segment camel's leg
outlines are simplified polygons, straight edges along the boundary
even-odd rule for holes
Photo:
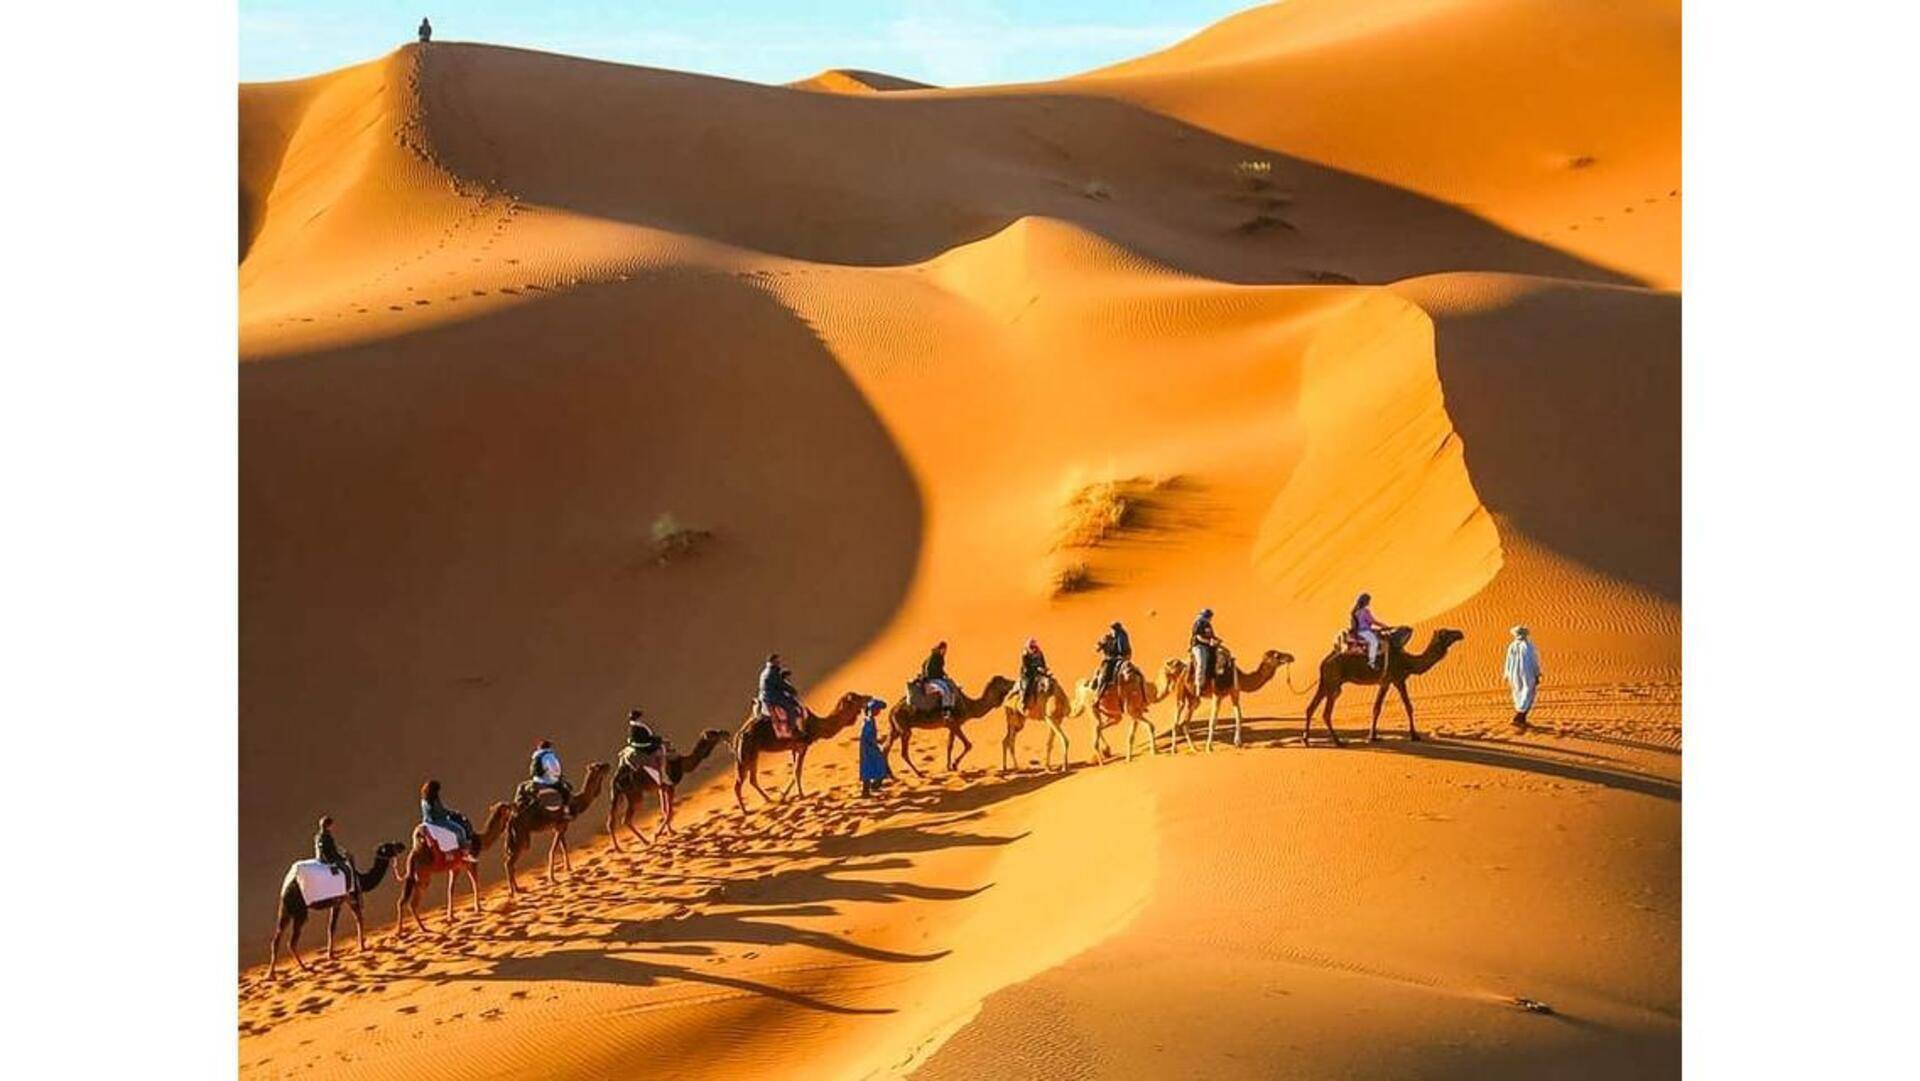
[[[1006,729],[1002,742],[1002,756],[1000,766],[1000,772],[1004,774],[1010,769],[1015,757],[1015,743],[1017,734],[1019,730],[1016,715],[1012,710],[1007,710],[1005,714]]]
[[[1410,741],[1418,741],[1422,739],[1415,726],[1414,719],[1414,713],[1404,681],[1395,682],[1394,686],[1402,703],[1407,717],[1408,727],[1408,733]]]
[[[335,936],[340,909],[340,905],[336,905],[329,910],[325,956],[327,960],[332,961]]]
[[[1305,710],[1303,724],[1302,743],[1305,747],[1310,744],[1311,727],[1313,718],[1325,695],[1324,689],[1318,687]]]
[[[1207,732],[1206,751],[1210,753],[1213,749],[1215,738],[1220,702],[1220,697],[1216,694],[1211,700],[1210,714]]]
[[[1235,723],[1233,745],[1237,748],[1242,747],[1242,739],[1243,715],[1239,695],[1236,693],[1231,700]]]
[[[804,799],[806,794],[804,790],[804,760],[808,751],[808,744],[803,744],[793,752],[792,761],[792,775],[789,784],[796,798]]]
[[[962,746],[958,757],[953,757],[949,765],[949,771],[957,770],[960,763],[971,750],[973,746],[957,722],[949,728],[949,756],[953,755],[951,750],[954,739],[957,739]]]
[[[464,871],[470,886],[470,893],[473,904],[473,908],[476,915],[481,914],[481,906],[478,894],[477,863],[466,867]]]
[[[616,820],[616,814],[623,797],[616,787],[609,785],[609,794],[608,809],[605,827],[612,847],[616,851],[624,851],[618,839]],[[626,801],[630,812],[632,801],[629,797]]]
[[[757,779],[757,761],[749,772],[748,776],[752,787],[765,803],[774,802],[773,797],[768,795]]]
[[[505,876],[509,887],[509,900],[516,896],[518,892],[515,872],[515,863],[519,854],[518,847],[525,841],[515,838],[510,826],[509,835],[504,846],[503,855],[503,863]]]
[[[1378,740],[1378,725],[1379,719],[1389,687],[1388,682],[1383,678],[1378,687],[1372,713],[1368,742],[1374,742]]]
[[[356,941],[356,953],[361,954],[365,953],[365,944],[361,913],[359,905],[350,905],[349,910],[355,923]]]
[[[1056,735],[1061,742],[1061,772],[1066,771],[1070,766],[1070,743],[1069,738],[1062,724],[1057,720],[1050,718],[1046,722],[1049,728],[1048,742],[1049,762],[1052,742]]]
[[[566,841],[564,824],[556,834],[556,839],[562,858],[564,870],[571,876],[573,872],[570,860],[570,848]]]
[[[1326,701],[1324,719],[1330,737],[1336,747],[1343,745],[1333,725],[1333,718],[1338,692],[1330,693]]]
[[[910,753],[910,743],[911,727],[903,726],[898,730],[898,740],[902,759],[909,768],[917,777],[924,778],[924,774],[913,760]]]
[[[290,920],[286,918],[277,918],[275,931],[270,944],[270,960],[268,977],[273,978],[277,971],[277,954],[280,942],[288,927]]]
[[[647,843],[646,837],[637,830],[633,823],[637,806],[639,802],[640,792],[636,792],[628,797],[626,812],[623,823],[628,831],[635,839],[643,844]]]
[[[298,913],[293,916],[288,942],[290,952],[299,968],[304,971],[309,967],[304,961],[298,949],[298,943],[300,935],[307,917],[305,913]]]

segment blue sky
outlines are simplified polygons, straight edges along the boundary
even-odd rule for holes
[[[792,0],[643,0],[618,4],[580,0],[405,0],[239,0],[240,74],[244,81],[284,79],[314,74],[373,58],[412,38],[420,16],[429,15],[439,39],[488,42],[765,82],[787,82],[832,66],[863,68],[944,85],[1026,81],[1067,75],[1160,48],[1258,0],[857,0],[809,4]]]

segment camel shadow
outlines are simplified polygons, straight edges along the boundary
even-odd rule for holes
[[[809,1010],[838,1015],[881,1015],[897,1012],[887,1007],[872,1008],[844,1006],[804,993],[761,982],[595,949],[546,952],[535,956],[503,958],[492,962],[483,971],[423,977],[433,983],[459,983],[468,981],[521,983],[543,981],[598,983],[633,988],[658,988],[677,980],[761,996]]]

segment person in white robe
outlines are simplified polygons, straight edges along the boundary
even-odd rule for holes
[[[1513,726],[1522,729],[1528,727],[1528,716],[1534,704],[1541,675],[1539,653],[1526,626],[1516,626],[1512,628],[1513,639],[1506,654],[1504,677],[1511,691],[1515,713],[1512,719]]]

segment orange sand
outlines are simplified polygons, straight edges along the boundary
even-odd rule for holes
[[[303,82],[241,87],[242,963],[261,958],[273,888],[325,809],[357,851],[404,834],[426,775],[473,815],[509,792],[536,737],[555,738],[573,774],[614,752],[635,701],[678,738],[738,722],[761,656],[780,649],[817,706],[852,687],[891,698],[936,638],[967,688],[1013,669],[1020,642],[1038,634],[1062,676],[1086,675],[1100,628],[1123,617],[1155,673],[1203,603],[1248,667],[1268,647],[1301,660],[1248,702],[1250,750],[996,778],[1001,720],[974,722],[964,776],[907,783],[876,805],[855,800],[850,734],[809,759],[810,798],[739,817],[723,789],[692,793],[677,841],[618,855],[576,830],[575,880],[533,890],[431,942],[391,942],[392,884],[371,895],[376,948],[273,986],[242,976],[240,1063],[253,1076],[593,1076],[664,1069],[695,1076],[1503,1075],[1678,1073],[1679,782],[1678,5],[1295,0],[1245,13],[1155,56],[1058,83],[942,91],[846,71],[779,88],[490,47],[439,43]],[[1297,747],[1301,690],[1359,588],[1387,618],[1469,635],[1413,692],[1429,742],[1409,745],[1394,705],[1372,750]],[[1533,626],[1548,672],[1532,736],[1510,736],[1499,664],[1511,622]],[[1123,524],[1089,545],[1074,496],[1107,483],[1143,498]],[[664,512],[714,535],[693,555],[659,565],[648,528]],[[1342,730],[1364,725],[1370,693],[1341,699]],[[1044,733],[1029,727],[1017,750],[1036,763]],[[1551,1002],[1554,1017],[1517,1010],[1513,995]],[[1055,594],[1070,567],[1092,588]]]

